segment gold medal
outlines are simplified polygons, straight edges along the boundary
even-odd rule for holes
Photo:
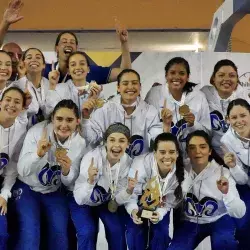
[[[190,109],[188,105],[185,104],[179,107],[179,113],[182,117],[183,116],[189,113],[190,111]]]
[[[59,158],[66,155],[67,154],[67,150],[65,148],[59,147],[57,149],[56,147],[55,156],[57,158]]]
[[[103,107],[103,106],[105,102],[103,99],[97,99],[96,102],[95,108],[98,109],[102,107]]]
[[[115,213],[117,210],[118,209],[118,205],[116,201],[114,200],[110,200],[108,203],[108,209],[111,213]]]

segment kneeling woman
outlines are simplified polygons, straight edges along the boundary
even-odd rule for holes
[[[52,122],[48,124],[46,122],[38,123],[28,131],[18,163],[18,180],[13,188],[13,207],[16,217],[16,231],[11,242],[13,249],[27,249],[38,250],[40,243],[40,234],[41,212],[46,221],[47,231],[47,245],[46,249],[52,250],[57,249],[68,249],[67,229],[68,215],[68,208],[66,199],[61,191],[60,187],[62,182],[68,189],[73,190],[74,183],[79,174],[80,162],[86,148],[85,141],[79,134],[77,128],[80,122],[78,109],[75,103],[70,100],[63,100],[57,104],[52,114]]]
[[[138,171],[138,184],[136,185],[134,193],[126,207],[127,211],[132,217],[128,223],[127,228],[127,240],[129,250],[146,250],[147,240],[151,250],[166,250],[170,242],[169,231],[169,222],[170,210],[175,207],[182,198],[182,190],[181,185],[184,178],[184,167],[177,139],[173,134],[167,133],[162,133],[156,137],[154,144],[154,152],[135,158],[131,168]],[[141,219],[138,213],[147,206],[150,208],[151,203],[153,210],[156,205],[156,209],[147,220]],[[148,182],[153,182],[156,181],[159,190],[154,189],[154,184],[152,183],[152,190]],[[157,204],[157,190],[160,195],[159,204]],[[141,196],[140,203],[141,207],[138,207],[138,197]],[[150,238],[147,239],[148,231],[151,230]]]
[[[220,166],[213,160],[209,159],[211,156],[211,142],[209,136],[203,131],[198,130],[190,134],[187,138],[187,151],[190,159],[189,176],[184,180],[183,190],[186,194],[184,204],[184,220],[174,233],[173,239],[169,248],[171,250],[183,249],[188,250],[194,250],[202,240],[208,236],[211,236],[211,248],[214,250],[220,249],[235,250],[239,248],[234,236],[235,230],[235,225],[232,217],[237,218],[243,217],[246,211],[245,203],[240,199],[235,182],[231,176],[229,170]]]
[[[17,172],[17,162],[21,148],[23,140],[25,135],[28,122],[27,116],[27,112],[23,111],[25,104],[25,96],[23,92],[18,88],[12,87],[3,91],[2,97],[0,103],[0,135],[1,133],[0,142],[0,182],[1,186],[0,199],[0,249],[3,250],[7,249],[6,244],[8,236],[7,231],[7,222],[6,218],[7,208],[7,204],[8,200],[11,196],[11,190],[16,180]]]
[[[107,239],[110,250],[127,250],[125,238],[124,220],[125,211],[122,205],[128,201],[133,191],[137,177],[127,179],[132,159],[124,152],[129,145],[130,131],[126,126],[120,123],[116,123],[109,126],[104,135],[105,146],[100,146],[86,154],[82,160],[80,174],[75,184],[74,195],[76,201],[72,200],[70,206],[72,219],[76,227],[78,242],[78,250],[95,250],[98,230],[98,220],[101,219],[104,225]]]

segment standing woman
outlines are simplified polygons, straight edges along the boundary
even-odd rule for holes
[[[237,229],[236,236],[239,241],[240,245],[240,249],[244,250],[249,249],[250,242],[249,238],[250,228],[250,182],[249,178],[250,174],[250,104],[246,100],[242,99],[236,99],[230,102],[228,106],[227,112],[227,116],[230,126],[226,133],[222,136],[221,143],[226,146],[224,159],[225,163],[229,168],[231,174],[235,180],[238,185],[237,187],[240,195],[242,199],[246,204],[247,209],[246,214],[241,220],[236,220],[237,224]]]
[[[109,246],[109,250],[127,250],[125,236],[124,209],[123,205],[128,201],[132,194],[137,181],[137,174],[128,178],[129,171],[132,160],[125,152],[130,138],[130,131],[126,126],[120,123],[116,123],[109,126],[104,135],[104,141],[105,145],[99,146],[85,155],[82,160],[80,174],[75,184],[74,195],[75,201],[73,197],[70,206],[72,219],[76,228],[78,241],[78,250],[95,250],[98,231],[98,220],[101,219],[105,227],[106,237]]]
[[[220,157],[222,161],[224,154],[221,148],[221,138],[226,132],[229,126],[226,120],[226,114],[229,103],[233,100],[240,98],[250,101],[248,97],[246,92],[239,84],[238,71],[236,65],[231,61],[227,59],[223,59],[225,60],[218,61],[214,67],[214,70],[210,80],[211,86],[204,86],[201,90],[205,95],[209,105],[212,130],[212,145],[216,152]]]
[[[245,203],[240,199],[234,179],[231,176],[229,170],[217,164],[211,157],[211,141],[209,135],[205,132],[201,130],[197,130],[188,135],[187,140],[187,150],[190,161],[190,165],[186,168],[189,173],[183,184],[183,191],[185,194],[183,214],[183,221],[175,231],[170,246],[167,250],[181,250],[179,249],[191,250],[195,249],[207,236],[211,236],[211,246],[212,250],[224,249],[229,250],[238,250],[238,243],[235,238],[235,224],[233,218],[242,218],[246,211]]]
[[[8,54],[8,53],[2,50],[0,50],[0,98],[6,88],[8,80],[9,80],[12,74],[12,63],[11,58]]]
[[[95,98],[99,98],[102,87],[98,85],[94,82],[89,83],[85,80],[89,72],[89,61],[86,54],[83,52],[76,51],[69,55],[68,62],[68,70],[71,77],[67,82],[58,84],[59,76],[60,74],[58,70],[53,70],[49,74],[49,79],[50,85],[48,93],[46,97],[46,107],[47,113],[51,113],[55,106],[60,100],[65,99],[70,99],[75,102],[80,110],[81,110],[82,105],[87,99],[91,97]]]
[[[78,108],[71,100],[63,100],[57,104],[52,114],[52,122],[48,123],[44,122],[37,124],[28,131],[18,163],[18,179],[13,188],[14,199],[12,205],[16,215],[16,231],[13,236],[11,249],[31,249],[38,250],[40,245],[40,233],[41,213],[43,213],[46,222],[47,230],[47,249],[51,250],[58,249],[68,249],[67,227],[68,221],[68,208],[66,199],[61,189],[61,184],[65,185],[69,190],[73,191],[73,186],[75,181],[79,174],[80,162],[85,150],[85,140],[78,134],[78,127],[80,122]]]
[[[189,63],[184,58],[178,57],[174,57],[165,65],[165,75],[167,83],[162,85],[153,86],[148,93],[145,99],[146,103],[153,105],[161,115],[163,109],[172,119],[171,128],[170,132],[177,136],[178,140],[182,143],[181,148],[184,154],[185,152],[185,139],[189,133],[199,129],[210,133],[211,127],[209,117],[209,108],[204,94],[199,91],[194,89],[196,84],[189,82],[190,70]],[[166,101],[166,108],[164,108],[164,101]]]
[[[23,56],[22,61],[19,62],[18,68],[18,72],[20,79],[12,84],[24,90],[27,88],[32,97],[32,102],[28,111],[29,121],[29,128],[37,123],[42,121],[46,118],[48,118],[45,108],[45,99],[47,95],[49,88],[49,81],[43,77],[43,73],[45,66],[45,58],[43,54],[39,49],[35,48],[30,48],[24,52]]]
[[[0,249],[7,250],[6,245],[8,237],[7,228],[7,219],[6,221],[7,205],[8,200],[11,196],[11,190],[16,180],[17,172],[17,162],[22,145],[23,141],[26,131],[28,121],[27,117],[27,113],[28,112],[24,111],[26,103],[25,96],[23,92],[19,88],[11,87],[4,91],[1,98],[0,105],[0,164],[0,181],[1,185],[0,198]]]
[[[143,250],[147,248],[147,241],[151,250],[166,250],[171,240],[169,236],[170,212],[182,199],[182,189],[181,185],[184,179],[184,166],[179,147],[178,142],[176,137],[170,133],[162,133],[155,138],[154,145],[154,152],[142,155],[134,159],[132,166],[133,170],[138,171],[138,181],[133,195],[130,200],[126,205],[126,210],[131,216],[127,225],[127,242],[129,250]],[[138,205],[140,198],[146,194],[143,200],[148,200],[152,202],[154,199],[152,190],[147,190],[147,183],[155,176],[160,188],[160,204],[159,204],[149,220],[138,218],[138,211],[144,208]],[[150,237],[148,237],[148,231],[150,231]]]

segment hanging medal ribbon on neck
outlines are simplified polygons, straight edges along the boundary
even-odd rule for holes
[[[36,88],[32,82],[31,81],[32,86],[32,90],[33,90],[37,101],[39,105],[39,108],[43,107],[45,99],[45,92],[44,87],[43,80],[42,78],[40,82],[40,86],[41,87]],[[40,88],[41,92],[40,94],[39,91],[36,89],[38,89]]]
[[[154,160],[153,167],[155,172],[157,176],[157,180],[159,185],[160,201],[160,207],[163,207],[164,206],[163,201],[163,196],[166,189],[167,183],[167,178],[166,176],[163,184],[164,185],[161,185],[161,181],[160,180],[162,179],[160,175],[157,162],[154,156]]]
[[[60,158],[61,156],[65,156],[70,148],[72,139],[72,135],[67,139],[68,145],[68,147],[63,147],[62,143],[58,140],[56,133],[54,131],[54,136],[56,145],[56,149],[55,154],[56,158]]]
[[[67,72],[63,79],[61,83],[65,83],[66,80],[68,76],[68,72]],[[59,71],[59,61],[56,66],[56,70]]]
[[[174,104],[175,103],[178,107],[179,105],[179,112],[180,116],[184,116],[186,114],[190,112],[190,110],[189,106],[185,104],[185,101],[187,93],[185,92],[183,92],[181,98],[181,100],[179,101],[175,100],[173,96],[171,95],[173,94],[170,94],[171,100]]]
[[[111,199],[108,203],[108,210],[113,213],[115,213],[116,212],[118,208],[118,204],[115,199],[115,195],[117,187],[119,175],[120,167],[120,161],[116,164],[118,164],[115,174],[115,179],[112,178],[112,175],[110,163],[108,161],[107,169],[109,177],[109,185],[111,192]]]

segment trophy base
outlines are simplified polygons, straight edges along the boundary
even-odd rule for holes
[[[142,218],[149,219],[153,216],[154,212],[155,211],[143,209],[141,210],[139,210],[139,212],[137,214],[138,217]]]

